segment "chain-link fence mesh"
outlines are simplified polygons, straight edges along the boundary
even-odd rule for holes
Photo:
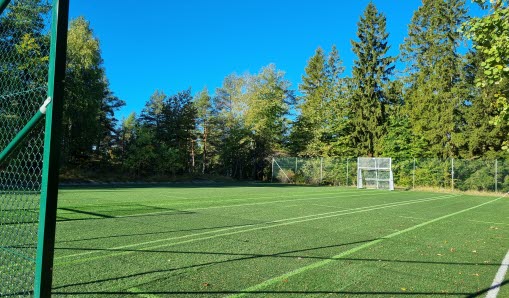
[[[322,184],[327,184],[341,186],[348,186],[355,185],[357,160],[353,158],[311,158],[289,157],[279,157],[273,159],[273,166],[272,180],[284,183]]]
[[[467,191],[496,192],[509,192],[509,160],[474,160],[452,159],[413,158],[403,159],[392,159],[392,165],[395,187],[407,189],[422,188],[434,188]],[[272,178],[273,182],[292,183],[319,184],[345,186],[356,186],[357,180],[357,158],[312,158],[290,157],[275,157],[273,161],[273,171]]]
[[[27,0],[12,1],[0,15],[0,153],[15,139],[16,134],[22,129],[37,112],[47,95],[47,85],[50,41],[49,32],[51,12],[51,5],[47,1]],[[41,188],[41,178],[43,151],[43,126],[40,122],[19,145],[16,150],[0,163],[0,296],[25,296],[33,294],[39,213],[39,203]]]

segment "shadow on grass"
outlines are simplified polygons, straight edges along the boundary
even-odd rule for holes
[[[335,259],[330,257],[326,257],[299,255],[290,255],[322,249],[332,248],[365,243],[374,241],[378,239],[370,239],[361,241],[302,249],[282,252],[271,254],[250,254],[218,252],[178,251],[153,250],[103,249],[81,249],[89,251],[124,251],[129,252],[152,253],[189,254],[209,255],[232,256],[236,258],[224,260],[208,262],[164,270],[154,270],[121,276],[90,281],[57,286],[52,289],[56,290],[78,286],[84,286],[143,277],[164,274],[180,270],[190,269],[207,266],[248,260],[262,258],[281,258],[331,260],[338,261],[384,262],[420,264],[445,265],[455,265],[462,266],[466,265],[477,266],[499,266],[499,264],[438,262],[406,260],[374,259],[352,258],[345,258]],[[297,291],[259,291],[255,292],[227,291],[209,292],[211,291],[195,292],[138,292],[134,293],[124,292],[62,292],[54,291],[53,294],[78,295],[134,295],[147,294],[188,295],[192,294],[201,295],[218,295],[247,293],[260,295],[269,294],[332,294],[355,295],[437,295],[447,296],[460,295],[466,297],[476,297],[488,292],[490,288],[474,293],[469,293],[417,292],[355,292],[341,291],[337,292],[331,291],[307,291],[303,292]],[[155,278],[151,278],[149,282],[156,282],[168,278],[167,275]],[[76,250],[76,248],[56,248],[59,249],[71,249]],[[498,286],[507,285],[507,281]]]
[[[338,295],[350,295],[355,296],[359,295],[380,297],[381,296],[457,296],[461,296],[467,298],[473,298],[482,296],[492,289],[489,287],[473,293],[465,292],[453,292],[449,293],[445,292],[416,292],[374,291],[370,292],[366,291],[296,291],[199,291],[184,291],[180,292],[162,291],[156,291],[116,292],[111,291],[79,292],[63,292],[53,291],[53,295],[127,295],[131,296],[144,295],[194,295],[198,296],[203,295],[227,295],[244,294],[265,296],[268,295],[321,295],[329,295],[333,294]],[[509,281],[505,281],[496,287],[501,288],[509,283]]]
[[[92,281],[65,285],[54,287],[56,289],[77,286],[89,285],[99,283],[111,281],[116,281],[125,279],[136,278],[147,275],[163,273],[167,273],[175,271],[200,267],[214,265],[246,260],[270,257],[280,257],[297,258],[300,256],[282,256],[286,254],[317,250],[322,249],[331,248],[364,243],[373,241],[378,239],[370,239],[368,240],[359,241],[348,243],[331,245],[283,252],[272,254],[241,254],[219,253],[215,253],[231,256],[240,256],[239,258],[227,259],[228,260],[215,261],[197,264],[164,270],[154,270],[138,273]],[[164,253],[162,252],[184,254],[187,252],[173,252],[154,250],[153,251],[147,250],[105,249],[83,249],[81,250],[94,251],[98,250],[107,251],[154,253],[152,252],[160,253]],[[202,254],[211,254],[209,253],[199,253]],[[55,248],[59,250],[64,248]],[[72,247],[67,249],[73,249]],[[155,279],[155,281],[160,279]]]
[[[373,240],[368,240],[336,245],[332,245],[313,248],[290,251],[273,254],[252,254],[220,252],[209,252],[187,251],[152,250],[126,249],[116,249],[86,248],[58,247],[54,250],[92,251],[119,252],[148,253],[171,254],[207,255],[228,256],[238,256],[242,258],[227,260],[230,261],[235,261],[256,258],[289,258],[326,260],[349,261],[378,262],[420,264],[443,265],[472,266],[493,266],[498,267],[500,264],[461,262],[421,261],[411,260],[383,259],[357,258],[339,258],[299,255],[288,255],[286,254],[298,253],[320,249],[324,249],[348,245],[357,244],[374,241],[379,239],[371,239]],[[199,264],[198,266],[214,264],[215,263],[206,263],[204,264]],[[178,268],[171,270],[187,269],[188,267]]]
[[[70,212],[92,216],[95,217],[74,218],[70,218],[57,215],[57,222],[82,221],[93,220],[114,219],[131,218],[153,216],[166,216],[185,215],[196,214],[196,212],[182,210],[171,208],[166,208],[146,205],[136,204],[136,206],[143,207],[138,209],[131,209],[119,210],[129,212],[139,211],[137,212],[144,211],[148,213],[119,215],[117,216],[105,214],[73,208],[65,208],[61,207],[57,209]],[[118,210],[108,210],[111,212],[118,212]],[[132,205],[116,205],[119,206],[127,206],[131,207]],[[160,213],[152,213],[152,211],[160,211]]]
[[[308,188],[325,187],[330,187],[332,186],[327,186],[296,184],[268,183],[262,182],[170,182],[166,183],[119,183],[121,184],[116,183],[102,184],[98,185],[94,184],[68,185],[62,184],[59,188],[63,190],[81,189],[92,190],[96,190],[99,192],[112,192],[120,189],[143,188],[173,188],[177,189],[196,188],[226,188],[249,187],[272,188],[281,188],[304,187]]]
[[[200,231],[217,229],[228,228],[239,227],[252,226],[252,224],[244,224],[240,225],[230,225],[210,227],[206,227],[190,229],[172,230],[168,231],[154,232],[147,233],[149,232],[140,233],[136,234],[136,233],[116,235],[104,236],[88,238],[83,238],[71,240],[58,241],[55,243],[64,243],[77,242],[95,240],[107,239],[127,237],[138,236],[153,235],[168,234],[182,232],[187,232]],[[93,249],[71,248],[62,247],[54,249],[58,250],[95,250]]]

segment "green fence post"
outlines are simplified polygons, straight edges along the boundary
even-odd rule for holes
[[[51,32],[50,57],[48,83],[48,95],[52,100],[47,109],[44,142],[43,171],[43,176],[41,192],[36,267],[34,294],[35,298],[51,296],[54,246],[56,222],[58,187],[59,154],[61,143],[60,137],[64,90],[63,86],[65,75],[68,20],[69,0],[53,0],[53,18]]]

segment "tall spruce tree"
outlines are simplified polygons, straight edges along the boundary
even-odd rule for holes
[[[214,147],[210,143],[211,132],[214,122],[213,112],[212,99],[207,88],[204,88],[195,98],[194,104],[196,108],[197,116],[196,121],[197,129],[201,147],[201,173],[205,174],[208,169],[209,169],[214,151]]]
[[[331,156],[349,156],[353,154],[350,139],[351,128],[349,99],[350,95],[348,85],[348,79],[343,77],[344,71],[344,67],[338,51],[334,44],[327,58],[325,69],[327,87],[325,91],[326,104],[324,108],[324,121],[322,137],[322,141],[324,149],[324,155]]]
[[[305,69],[305,74],[302,78],[302,82],[299,86],[299,90],[303,95],[299,98],[298,108],[300,113],[293,125],[291,140],[291,150],[296,154],[307,156],[323,156],[324,150],[322,140],[325,107],[328,84],[326,73],[326,57],[323,49],[319,47],[315,52],[314,56],[310,58]]]
[[[462,57],[458,52],[458,46],[462,39],[458,29],[466,17],[466,12],[464,0],[426,0],[417,10],[414,14],[408,29],[408,36],[401,48],[402,54],[402,59],[406,64],[406,71],[408,75],[405,80],[406,85],[405,96],[407,114],[414,134],[422,136],[427,144],[425,152],[428,156],[445,158],[456,155],[458,151],[458,146],[455,135],[459,128],[455,125],[460,122],[456,117],[458,109],[463,102],[463,91],[458,87],[461,80]]]
[[[352,83],[354,87],[353,95],[351,103],[351,119],[353,127],[352,136],[352,140],[357,151],[358,155],[372,156],[376,154],[376,147],[378,140],[384,133],[387,115],[387,107],[389,101],[384,91],[384,86],[389,80],[394,68],[394,58],[390,57],[387,53],[390,48],[387,41],[389,35],[386,31],[386,17],[378,11],[374,4],[371,1],[366,8],[358,23],[358,28],[357,35],[358,41],[352,41],[353,51],[357,57],[354,63]]]

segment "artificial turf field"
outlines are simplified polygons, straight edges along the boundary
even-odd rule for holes
[[[252,184],[211,186],[181,185],[168,187],[71,189],[60,190],[53,288],[54,296],[109,297],[290,297],[418,297],[443,296],[470,297],[485,296],[509,247],[509,198],[426,192],[362,190],[349,188],[292,186]],[[509,297],[509,281],[507,275],[497,297]]]

